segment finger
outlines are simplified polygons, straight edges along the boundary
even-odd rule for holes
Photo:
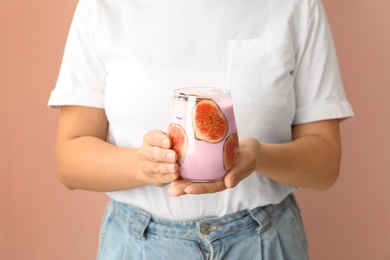
[[[178,172],[179,167],[177,163],[163,163],[144,160],[140,163],[140,167],[143,172],[148,175],[153,175],[170,174],[174,174]]]
[[[226,175],[224,179],[224,182],[225,186],[229,189],[236,187],[238,184],[240,182],[251,174],[254,170],[254,168],[250,167],[251,168],[246,167],[244,163],[244,160],[237,160],[233,167],[232,168]]]
[[[239,182],[240,181],[235,173],[234,169],[231,169],[227,175],[226,175],[224,179],[225,185],[228,189],[234,188]]]
[[[177,155],[175,151],[168,149],[163,149],[159,147],[155,146],[151,146],[145,145],[147,146],[144,146],[140,149],[138,151],[139,156],[143,159],[145,159],[152,162],[163,162],[172,163],[176,162],[177,158]]]
[[[179,196],[184,195],[187,193],[184,191],[187,186],[191,184],[190,183],[181,179],[178,179],[171,183],[171,187],[170,187],[168,192],[170,196],[176,197]]]
[[[158,179],[160,180],[158,181],[160,185],[158,186],[164,186],[175,181],[179,176],[180,175],[176,172],[177,173],[164,174],[160,175]]]
[[[163,148],[169,149],[171,146],[171,142],[169,138],[164,132],[156,130],[151,130],[153,131],[149,131],[144,137],[144,142],[151,146],[157,146]]]
[[[225,185],[223,180],[217,182],[199,183],[194,183],[190,185],[187,186],[184,190],[185,193],[190,194],[197,194],[214,193],[225,190],[227,188]]]
[[[178,172],[179,167],[177,163],[153,163],[153,173],[156,174],[166,174],[168,173],[173,174]]]
[[[148,170],[142,169],[143,173],[150,179],[150,183],[161,187],[173,182],[177,180],[180,176],[178,170],[177,172],[178,166],[169,167],[172,169],[168,170],[171,172],[161,172],[157,173],[156,171],[160,171],[155,169],[153,170]]]
[[[150,184],[160,187],[163,187],[175,181],[179,176],[178,174],[163,174],[165,175],[160,175],[159,178],[154,178],[150,176],[149,175],[150,180]]]

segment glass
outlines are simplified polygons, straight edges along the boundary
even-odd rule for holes
[[[172,148],[178,155],[178,163],[180,167],[179,171],[182,178],[188,181],[197,182],[209,182],[221,180],[232,167],[238,155],[238,136],[232,101],[230,91],[226,89],[210,87],[190,87],[175,90],[171,110],[168,134],[172,141]]]

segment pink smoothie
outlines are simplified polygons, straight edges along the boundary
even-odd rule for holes
[[[171,124],[178,124],[184,129],[187,139],[185,153],[179,169],[182,178],[190,181],[201,182],[205,182],[221,180],[227,172],[226,163],[224,166],[224,144],[228,137],[233,134],[237,135],[237,131],[233,107],[232,103],[230,98],[210,97],[188,96],[184,97],[180,96],[175,96],[173,101],[170,120]],[[218,107],[225,117],[227,125],[227,131],[221,136],[221,140],[214,143],[204,139],[200,140],[196,138],[194,122],[194,106],[203,99],[211,100],[216,103]],[[235,144],[237,147],[233,147],[234,153],[238,153],[238,139]]]

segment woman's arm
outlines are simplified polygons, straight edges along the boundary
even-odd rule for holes
[[[256,166],[256,171],[260,172],[270,178],[279,182],[295,186],[324,190],[332,186],[338,177],[340,167],[341,155],[341,145],[339,125],[339,119],[335,120],[329,120],[297,125],[292,128],[293,134],[293,141],[285,144],[261,144],[257,155]]]
[[[106,142],[108,126],[108,121],[104,110],[95,108],[78,106],[63,106],[60,112],[59,127],[56,148],[57,165],[59,178],[64,185],[71,189],[81,189],[97,191],[113,191],[133,188],[151,184],[163,186],[178,178],[175,152],[169,149],[171,145],[170,141],[164,133],[157,131],[151,131],[145,136],[142,148],[121,148],[110,144]]]
[[[281,144],[271,144],[261,143],[256,139],[252,137],[241,137],[239,155],[235,164],[222,181],[211,183],[199,183],[195,184],[186,182],[182,180],[175,181],[170,190],[171,196],[177,196],[185,194],[195,194],[215,192],[234,187],[242,180],[248,176],[254,171],[266,176],[278,182],[290,185],[324,190],[332,186],[338,177],[341,157],[341,146],[339,124],[339,119],[314,122],[300,125],[297,125],[292,128],[293,136],[293,141]]]

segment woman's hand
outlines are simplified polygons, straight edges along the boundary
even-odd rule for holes
[[[142,147],[140,147],[138,151],[140,166],[141,171],[145,174],[147,178],[150,183],[161,187],[166,185],[174,181],[179,177],[177,160],[177,155],[174,151],[170,149],[172,144],[170,140],[166,134],[160,131],[154,130],[148,132],[144,137]]]
[[[240,137],[239,142],[239,154],[237,159],[234,165],[231,170],[227,173],[223,180],[215,182],[203,183],[199,183],[189,182],[182,179],[178,179],[172,182],[172,184],[169,190],[169,194],[172,196],[178,196],[186,194],[194,194],[215,193],[226,189],[235,187],[238,183],[247,177],[255,170],[256,166],[256,162],[257,154],[260,148],[260,144],[256,138],[250,137]]]
[[[234,187],[241,181],[255,171],[277,182],[288,185],[323,190],[327,189],[333,185],[337,178],[339,173],[341,152],[341,145],[339,123],[339,119],[333,119],[292,126],[293,141],[284,143],[259,143],[255,138],[249,137],[244,137],[240,138],[240,144],[239,155],[232,169],[230,170],[222,181],[210,183],[192,183],[179,179],[173,182],[169,192],[173,196],[179,196],[185,194],[192,194],[211,193]]]

